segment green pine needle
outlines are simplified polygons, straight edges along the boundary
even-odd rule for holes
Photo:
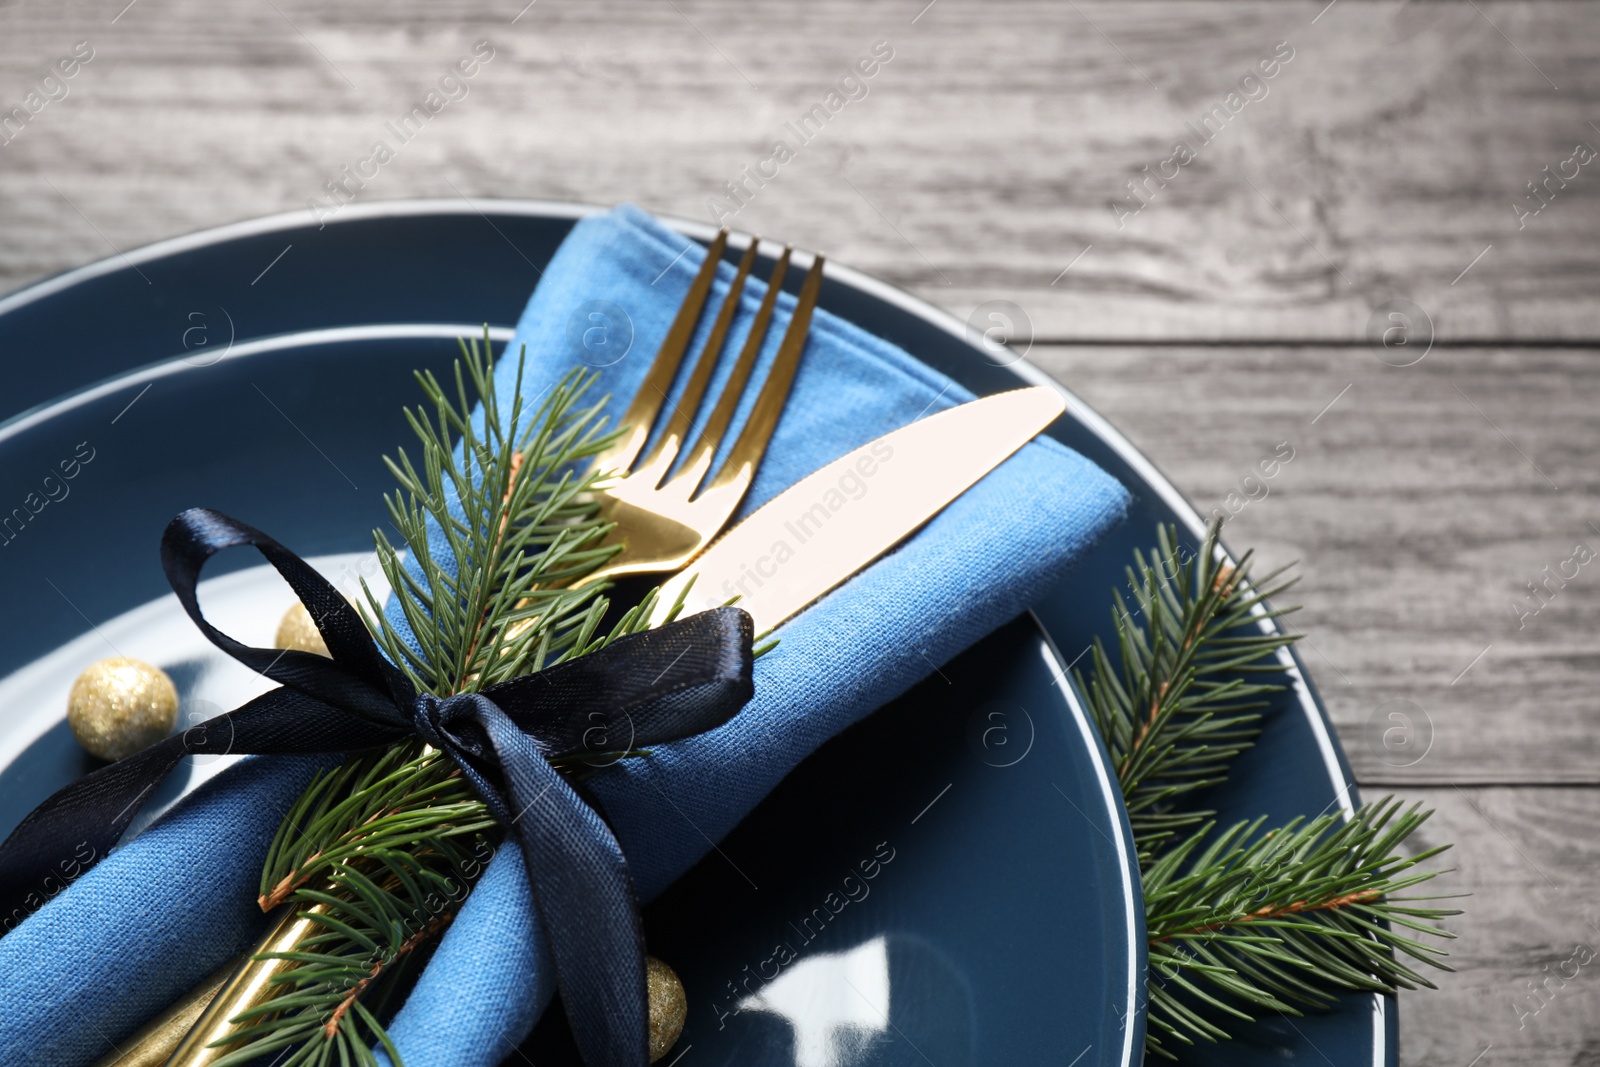
[[[1387,799],[1364,806],[1349,819],[1336,813],[1267,830],[1265,817],[1218,830],[1214,812],[1201,804],[1203,790],[1226,779],[1234,758],[1254,742],[1268,695],[1278,690],[1276,651],[1293,641],[1262,624],[1283,614],[1265,603],[1292,585],[1277,572],[1253,584],[1248,553],[1234,567],[1219,562],[1215,524],[1196,555],[1185,559],[1172,528],[1158,530],[1159,557],[1137,553],[1127,578],[1132,600],[1117,592],[1114,609],[1120,671],[1097,640],[1089,678],[1077,676],[1121,784],[1142,872],[1149,954],[1147,1050],[1174,1059],[1169,1041],[1180,1045],[1227,1040],[1226,1020],[1250,1021],[1263,1013],[1327,1009],[1341,992],[1384,992],[1433,986],[1412,964],[1447,969],[1443,951],[1423,937],[1450,938],[1437,923],[1459,912],[1426,905],[1431,898],[1403,894],[1441,872],[1416,868],[1449,846],[1406,857],[1399,849],[1431,814]]]
[[[1214,813],[1184,804],[1200,791],[1225,779],[1232,759],[1253,743],[1268,694],[1281,687],[1259,679],[1278,670],[1273,654],[1293,639],[1257,626],[1251,613],[1294,584],[1275,572],[1255,587],[1246,581],[1252,556],[1246,552],[1236,567],[1220,566],[1214,554],[1214,533],[1200,553],[1186,559],[1173,530],[1159,529],[1159,557],[1135,552],[1135,565],[1127,570],[1128,596],[1118,589],[1114,602],[1120,673],[1100,640],[1094,641],[1090,680],[1076,676],[1108,749],[1127,804],[1142,867],[1172,838],[1205,822]],[[1289,612],[1264,610],[1267,619]]]
[[[1279,572],[1252,584],[1247,554],[1235,568],[1217,564],[1215,526],[1197,556],[1184,560],[1172,529],[1159,530],[1159,555],[1136,554],[1126,595],[1116,595],[1117,661],[1097,640],[1087,679],[1077,676],[1123,789],[1143,876],[1151,968],[1147,1048],[1170,1059],[1170,1045],[1227,1039],[1225,1020],[1324,1008],[1346,990],[1383,992],[1431,985],[1412,965],[1445,968],[1440,949],[1422,938],[1451,936],[1434,924],[1455,913],[1405,893],[1438,873],[1416,869],[1443,849],[1406,857],[1399,850],[1428,814],[1384,799],[1347,819],[1334,815],[1266,830],[1264,818],[1218,831],[1202,791],[1226,778],[1234,758],[1252,744],[1280,668],[1274,654],[1293,640],[1266,628],[1267,600],[1289,588]],[[391,522],[423,573],[417,580],[383,532],[375,533],[378,557],[415,642],[402,639],[367,589],[363,614],[382,650],[422,690],[441,695],[470,691],[592,651],[648,624],[654,593],[603,634],[604,586],[570,587],[612,553],[592,495],[599,472],[581,473],[608,444],[595,404],[582,403],[593,377],[574,372],[532,413],[521,402],[521,365],[505,424],[485,343],[465,345],[449,391],[431,374],[417,375],[427,404],[406,414],[421,450],[388,461],[400,491],[387,498]],[[380,1021],[454,915],[504,835],[450,761],[415,741],[356,756],[314,779],[284,819],[270,849],[260,885],[263,909],[291,905],[318,929],[294,952],[270,1002],[240,1015],[218,1067],[238,1067],[269,1054],[279,1067],[374,1065],[376,1048],[401,1063]],[[445,546],[430,552],[430,533]]]
[[[430,373],[417,374],[426,405],[406,414],[421,449],[387,461],[400,490],[386,498],[391,522],[421,569],[420,580],[408,572],[400,553],[380,530],[374,534],[380,564],[415,640],[403,639],[365,583],[363,616],[382,650],[421,690],[441,695],[472,691],[590,652],[649,624],[653,593],[605,633],[598,629],[609,605],[601,584],[570,588],[613,553],[591,492],[600,476],[591,463],[615,438],[602,432],[599,403],[583,403],[594,376],[577,371],[562,380],[534,412],[523,406],[520,359],[509,413],[497,395],[487,333],[483,345],[463,343],[449,391]],[[401,1062],[380,1022],[416,965],[448,925],[504,835],[453,763],[415,740],[354,757],[313,780],[281,823],[262,873],[260,903],[265,911],[289,904],[317,928],[293,953],[262,955],[297,961],[277,979],[274,999],[237,1017],[218,1067],[229,1067],[293,1049],[276,1067],[322,1067],[375,1064],[374,1049],[382,1047],[397,1066]],[[568,773],[581,776],[588,765],[565,760]],[[430,534],[445,546],[430,550]]]

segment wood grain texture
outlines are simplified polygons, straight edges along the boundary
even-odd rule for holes
[[[1305,607],[1292,621],[1308,638],[1304,656],[1338,726],[1359,780],[1385,783],[1600,782],[1600,710],[1593,681],[1600,662],[1600,513],[1592,449],[1600,436],[1600,368],[1593,349],[1435,349],[1413,367],[1389,367],[1370,348],[1108,348],[1036,346],[1032,358],[1122,429],[1205,512],[1230,512],[1223,538],[1236,549],[1255,547],[1265,567],[1298,561],[1302,582],[1289,599]],[[1424,755],[1400,745],[1389,712],[1399,710],[1432,736]],[[1286,443],[1294,457],[1271,479],[1260,479],[1256,464]],[[1562,585],[1558,572],[1581,542],[1597,556]],[[1546,580],[1545,567],[1558,576],[1535,601],[1524,583]]]
[[[1590,3],[1390,0],[1137,2],[780,2],[509,0],[211,4],[196,0],[0,1],[0,119],[81,39],[95,57],[0,150],[0,290],[155,239],[329,200],[326,186],[384,142],[395,154],[355,194],[360,202],[421,196],[636,201],[655,211],[710,220],[726,188],[784,139],[795,155],[729,219],[738,228],[783,237],[907,288],[960,317],[997,298],[1024,308],[1036,360],[1119,425],[1201,507],[1233,510],[1225,536],[1270,564],[1301,560],[1306,655],[1369,798],[1392,786],[1439,809],[1424,841],[1457,841],[1450,891],[1468,891],[1454,962],[1439,991],[1402,996],[1403,1062],[1411,1067],[1600,1064],[1600,961],[1526,999],[1581,943],[1600,948],[1600,914],[1586,889],[1600,869],[1600,704],[1595,696],[1600,564],[1550,585],[1533,616],[1526,586],[1600,541],[1593,454],[1600,435],[1599,173],[1588,165],[1519,228],[1526,185],[1600,137],[1599,11]],[[881,40],[895,54],[806,144],[787,130]],[[1190,132],[1282,40],[1295,54],[1207,145]],[[404,142],[391,131],[482,40],[494,57]],[[1110,205],[1180,140],[1197,154],[1121,224]],[[1423,308],[1402,351],[1364,344],[1376,307],[1403,297]],[[1282,443],[1295,457],[1267,482],[1244,481]]]
[[[1310,2],[1060,3],[897,0],[792,4],[519,1],[216,5],[193,0],[45,4],[0,4],[0,111],[19,105],[53,61],[87,39],[96,57],[0,151],[0,287],[177,233],[268,213],[301,209],[383,140],[396,154],[356,195],[363,200],[432,196],[634,199],[654,210],[699,218],[782,138],[795,153],[732,219],[740,228],[784,236],[902,285],[963,317],[984,300],[1008,298],[1025,309],[1039,338],[1361,338],[1373,306],[1405,295],[1430,312],[1440,338],[1584,338],[1600,334],[1591,281],[1599,265],[1600,179],[1586,167],[1522,230],[1512,209],[1530,181],[1600,136],[1590,124],[1600,92],[1592,7],[1575,3]],[[495,57],[406,144],[388,132],[479,39],[491,42]],[[788,129],[881,40],[894,56],[804,145]],[[1294,53],[1205,144],[1190,131],[1281,41]],[[1120,220],[1109,206],[1182,140],[1197,153],[1133,218]]]
[[[1441,788],[1403,789],[1402,795],[1437,809],[1420,834],[1421,843],[1458,842],[1443,858],[1458,869],[1433,883],[1436,892],[1470,894],[1454,904],[1465,911],[1448,925],[1459,938],[1449,946],[1456,972],[1436,976],[1438,989],[1401,993],[1402,1063],[1409,1067],[1594,1067],[1600,1060],[1600,956],[1581,963],[1600,948],[1600,910],[1588,888],[1600,863],[1600,844],[1592,830],[1600,816],[1600,792],[1590,789]]]
[[[1600,950],[1600,913],[1590,887],[1600,866],[1600,708],[1593,679],[1600,662],[1600,559],[1570,567],[1576,578],[1552,581],[1580,543],[1600,553],[1593,453],[1600,436],[1600,376],[1594,347],[1435,347],[1413,366],[1396,367],[1416,350],[1308,346],[1035,346],[1029,355],[1124,431],[1205,512],[1228,512],[1224,537],[1234,549],[1254,547],[1267,567],[1298,561],[1303,583],[1288,600],[1305,606],[1293,621],[1310,643],[1303,651],[1369,801],[1391,792],[1438,810],[1415,845],[1456,844],[1440,862],[1459,869],[1437,884],[1441,893],[1464,893],[1449,974],[1437,976],[1439,988],[1401,995],[1402,1063],[1408,1067],[1600,1065],[1600,959],[1578,966],[1577,949]],[[1268,480],[1257,465],[1287,443],[1295,457]],[[1528,598],[1528,581],[1548,582],[1539,601]]]

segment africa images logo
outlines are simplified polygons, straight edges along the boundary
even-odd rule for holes
[[[470,80],[495,57],[495,49],[489,41],[481,40],[474,45],[470,55],[462,57],[437,80],[437,87],[429,89],[423,98],[398,119],[385,122],[384,129],[397,142],[393,148],[385,139],[375,140],[368,155],[342,167],[338,174],[324,183],[325,199],[311,198],[306,203],[319,230],[347,204],[397,156],[399,150],[416,138],[431,120],[453,102],[464,100],[470,93]]]
[[[1271,90],[1269,84],[1297,54],[1287,40],[1276,43],[1271,54],[1261,59],[1239,79],[1237,86],[1200,117],[1199,124],[1189,121],[1184,124],[1195,140],[1194,145],[1182,140],[1175,142],[1170,156],[1158,162],[1153,173],[1149,164],[1142,167],[1140,176],[1128,180],[1126,201],[1113,198],[1108,203],[1120,231],[1131,218],[1140,213],[1170,181],[1176,180],[1201,151],[1222,133],[1234,116],[1239,114],[1251,103],[1265,99]]]
[[[27,125],[51,103],[63,100],[71,93],[67,81],[75,77],[95,56],[95,49],[87,39],[73,45],[70,53],[57,59],[31,89],[24,95],[21,105],[0,112],[0,145],[7,145],[22,134]]]
[[[796,549],[814,538],[833,517],[852,502],[860,500],[868,491],[868,482],[894,455],[893,447],[880,439],[871,445],[868,454],[861,455],[826,489],[815,503],[794,513],[784,524],[784,529],[794,541],[793,545],[783,538],[776,540],[767,553],[741,565],[739,578],[724,580],[722,592],[727,599],[753,596],[750,583],[759,591],[796,553]]]

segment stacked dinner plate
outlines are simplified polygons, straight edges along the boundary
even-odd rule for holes
[[[65,689],[83,666],[112,653],[162,665],[178,684],[184,723],[204,719],[265,688],[261,680],[211,647],[184,617],[156,564],[155,538],[172,514],[197,502],[251,518],[343,584],[377,576],[369,550],[389,479],[379,459],[408,436],[400,411],[415,399],[412,368],[448,368],[459,337],[489,330],[503,344],[548,259],[587,206],[505,200],[484,211],[457,200],[351,206],[322,227],[302,212],[201,232],[70,271],[0,300],[0,419],[0,727],[0,834],[89,765],[65,726]],[[724,847],[742,857],[737,870],[713,854],[647,909],[653,951],[677,961],[689,989],[720,989],[728,975],[759,974],[778,940],[802,938],[806,953],[735,1015],[696,1013],[681,1039],[698,1062],[801,1065],[1045,1063],[1133,1065],[1143,1058],[1145,951],[1138,869],[1114,777],[1068,673],[1096,636],[1110,637],[1110,596],[1134,550],[1150,545],[1157,523],[1174,523],[1192,549],[1202,520],[1174,487],[1108,423],[1072,396],[1053,434],[1123,482],[1135,497],[1131,516],[1056,588],[1041,591],[1031,613],[992,635],[908,695],[823,747],[742,823]],[[1212,799],[1224,818],[1312,816],[1358,804],[1349,770],[1304,669],[1284,650],[1288,687],[1266,718],[1263,735]],[[1020,357],[972,343],[960,322],[888,285],[831,264],[821,306],[894,343],[980,395],[1050,380]],[[1391,998],[1349,995],[1330,1013],[1243,1026],[1233,1043],[1184,1053],[1192,1063],[1397,1063],[1397,1020]],[[239,637],[283,612],[283,588],[263,567],[226,571],[225,557],[201,593],[213,622]],[[877,872],[867,892],[846,892],[826,925],[810,917],[864,861]],[[232,758],[202,757],[164,786],[166,805]],[[538,1029],[528,1047],[555,1062],[574,1056],[553,1024]],[[40,481],[66,458],[80,463],[67,494],[39,495]],[[863,1012],[842,990],[863,982],[888,1012]],[[705,242],[708,228],[679,222],[681,232]]]

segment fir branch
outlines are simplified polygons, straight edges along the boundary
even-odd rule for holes
[[[1084,690],[1125,794],[1144,878],[1152,971],[1148,1047],[1171,1057],[1162,1037],[1185,1043],[1228,1036],[1215,1019],[1326,1006],[1335,991],[1413,988],[1430,983],[1400,958],[1443,968],[1441,951],[1407,933],[1448,936],[1431,924],[1453,913],[1400,894],[1435,875],[1413,868],[1440,850],[1405,859],[1397,851],[1427,816],[1385,800],[1346,821],[1331,815],[1262,833],[1264,819],[1216,832],[1213,812],[1196,805],[1202,790],[1226,778],[1232,760],[1252,743],[1280,666],[1268,659],[1291,640],[1261,625],[1278,614],[1265,601],[1288,587],[1276,574],[1252,586],[1246,556],[1235,569],[1217,564],[1215,527],[1196,556],[1182,560],[1174,530],[1160,530],[1160,557],[1137,556],[1115,614],[1120,673],[1098,641]],[[608,605],[599,587],[569,587],[610,554],[590,495],[600,472],[576,473],[609,443],[598,427],[598,405],[580,406],[590,380],[576,374],[563,381],[535,414],[522,409],[520,366],[509,418],[503,420],[486,347],[464,345],[451,396],[431,374],[418,375],[429,406],[407,414],[421,445],[419,465],[403,452],[389,463],[401,489],[387,500],[392,523],[420,566],[416,579],[383,533],[375,534],[379,558],[414,640],[402,638],[368,589],[363,614],[384,652],[423,690],[442,695],[471,690],[588,652],[648,625],[650,597],[604,635],[597,630]],[[280,826],[261,879],[262,907],[291,903],[319,929],[288,957],[299,964],[279,977],[275,999],[240,1016],[222,1066],[293,1048],[284,1065],[375,1064],[374,1047],[400,1062],[380,1022],[389,996],[450,921],[503,834],[451,763],[416,741],[351,759],[314,780]],[[486,414],[472,420],[474,395]]]
[[[1336,993],[1354,991],[1383,993],[1434,986],[1412,963],[1448,970],[1443,950],[1414,936],[1453,937],[1434,924],[1459,911],[1425,905],[1432,897],[1402,895],[1440,872],[1414,868],[1449,848],[1445,845],[1406,857],[1397,850],[1431,814],[1387,798],[1364,806],[1347,822],[1342,815],[1327,815],[1262,833],[1263,818],[1214,834],[1211,823],[1164,854],[1144,875],[1144,890],[1150,953],[1149,1042],[1154,1051],[1169,1054],[1161,1038],[1223,1040],[1228,1031],[1196,1007],[1202,1003],[1219,1014],[1246,1021],[1263,1010],[1290,1013],[1332,1007]]]
[[[1257,587],[1248,581],[1251,553],[1246,553],[1235,567],[1218,563],[1216,526],[1210,530],[1198,554],[1190,555],[1177,543],[1175,531],[1164,527],[1158,530],[1159,556],[1135,552],[1135,565],[1127,569],[1128,596],[1118,589],[1114,606],[1120,673],[1099,638],[1094,642],[1090,679],[1074,672],[1110,755],[1123,792],[1143,866],[1175,835],[1191,830],[1211,817],[1210,810],[1180,806],[1198,792],[1225,779],[1232,759],[1252,744],[1268,695],[1282,687],[1264,678],[1282,669],[1270,658],[1293,639],[1261,626],[1261,621],[1289,613],[1266,608],[1266,600],[1287,590],[1294,582],[1281,580],[1282,570],[1267,576]]]
[[[402,556],[381,530],[374,533],[379,562],[414,638],[407,642],[389,621],[372,592],[364,587],[367,619],[382,649],[422,690],[442,695],[476,690],[590,648],[607,604],[598,586],[567,587],[618,550],[600,544],[607,529],[592,495],[601,472],[576,473],[615,439],[600,432],[601,400],[587,407],[579,406],[594,377],[576,370],[560,381],[536,413],[525,410],[520,359],[509,414],[501,410],[485,333],[484,350],[462,343],[465,365],[455,363],[453,397],[430,371],[416,375],[428,404],[405,414],[421,445],[420,469],[404,449],[387,463],[400,489],[385,498],[391,521],[423,573],[419,580],[406,569]],[[472,416],[475,397],[482,413]]]
[[[1412,964],[1448,969],[1441,949],[1412,935],[1450,938],[1436,923],[1458,911],[1429,906],[1430,897],[1400,895],[1440,873],[1416,868],[1449,846],[1406,857],[1399,850],[1430,814],[1386,799],[1351,816],[1328,815],[1267,830],[1265,817],[1219,830],[1200,792],[1226,778],[1234,758],[1254,741],[1268,695],[1283,687],[1272,680],[1277,650],[1293,641],[1262,624],[1287,612],[1270,609],[1266,600],[1290,587],[1278,571],[1256,585],[1250,581],[1248,552],[1235,567],[1219,561],[1216,524],[1209,529],[1198,554],[1185,558],[1172,528],[1159,529],[1159,558],[1137,553],[1127,578],[1132,600],[1117,593],[1114,610],[1120,671],[1097,640],[1089,679],[1077,678],[1120,780],[1142,872],[1150,966],[1147,1049],[1174,1059],[1168,1040],[1183,1045],[1228,1039],[1227,1019],[1248,1021],[1263,1013],[1329,1008],[1342,991],[1390,992],[1433,985]]]
[[[593,376],[575,372],[560,382],[536,412],[523,406],[521,360],[508,411],[498,397],[486,332],[483,347],[464,343],[450,392],[429,372],[417,375],[426,403],[406,416],[421,448],[415,461],[403,450],[388,463],[400,489],[386,498],[390,518],[422,574],[410,574],[399,551],[380,530],[374,534],[378,558],[413,639],[402,636],[365,583],[362,615],[383,652],[422,690],[443,696],[473,690],[590,652],[648,625],[654,593],[626,613],[607,633],[598,630],[609,605],[601,584],[570,587],[614,552],[591,492],[604,472],[587,469],[614,437],[601,432],[600,402],[583,406]],[[354,757],[313,780],[281,823],[263,868],[260,903],[265,911],[287,903],[319,928],[295,952],[260,955],[297,962],[276,978],[274,999],[238,1016],[219,1067],[294,1047],[281,1067],[375,1064],[374,1047],[400,1062],[379,1019],[408,970],[447,926],[504,835],[452,762],[414,740]],[[575,776],[589,766],[575,759],[556,764]]]

